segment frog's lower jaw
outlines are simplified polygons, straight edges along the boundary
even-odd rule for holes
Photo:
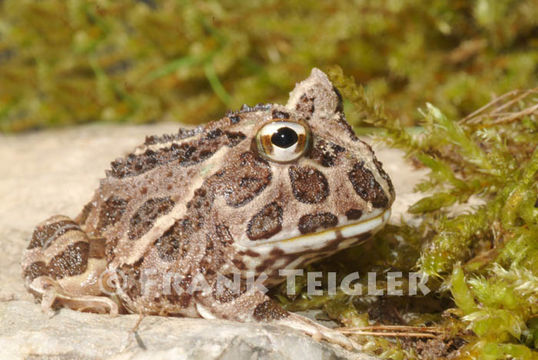
[[[365,240],[385,225],[389,219],[392,211],[388,209],[363,220],[316,232],[292,237],[253,244],[252,249],[263,253],[274,251],[277,249],[281,250],[286,254],[290,254],[308,252],[334,252],[357,244]]]

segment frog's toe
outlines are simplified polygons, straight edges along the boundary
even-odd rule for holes
[[[338,331],[328,328],[305,317],[294,313],[289,313],[289,315],[276,321],[278,323],[306,333],[316,340],[325,340],[331,343],[339,345],[348,350],[359,349],[359,345]]]

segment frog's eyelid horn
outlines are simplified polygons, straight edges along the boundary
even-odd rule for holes
[[[301,82],[297,83],[289,98],[286,108],[293,110],[298,110],[305,113],[306,118],[315,114],[332,114],[342,111],[342,99],[340,95],[325,73],[317,68],[313,68],[309,77]],[[312,102],[311,106],[302,106],[304,103]]]

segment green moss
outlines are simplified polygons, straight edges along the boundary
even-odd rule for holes
[[[345,252],[315,266],[316,270],[337,270],[341,273],[376,271],[381,274],[391,271],[407,272],[417,269],[431,277],[428,286],[435,291],[427,296],[391,297],[365,297],[344,295],[309,298],[303,295],[287,301],[289,309],[321,308],[344,324],[374,322],[399,324],[404,320],[409,325],[436,325],[445,332],[442,337],[430,340],[429,351],[435,348],[445,354],[462,359],[479,358],[490,359],[515,358],[528,359],[535,358],[538,329],[538,125],[537,89],[513,91],[497,98],[491,103],[461,120],[453,120],[433,105],[427,104],[419,130],[409,131],[398,118],[389,115],[371,93],[344,74],[340,67],[330,67],[329,75],[348,102],[348,112],[355,113],[355,127],[372,126],[382,130],[380,138],[393,146],[403,149],[414,162],[430,170],[428,177],[417,186],[417,191],[427,191],[428,195],[409,208],[409,212],[421,220],[399,226],[388,226],[372,242]],[[439,353],[429,353],[416,341],[387,341],[365,337],[357,339],[365,346],[384,351],[387,357],[437,357]],[[378,282],[380,287],[387,280],[381,275]],[[464,206],[465,210],[454,211],[456,206]],[[367,286],[365,279],[360,279],[362,286]],[[460,344],[453,349],[447,344]],[[469,206],[471,199],[475,205]]]
[[[448,2],[439,0],[367,1],[302,1],[264,0],[244,3],[228,0],[177,1],[167,0],[136,1],[50,0],[37,1],[3,0],[0,4],[0,131],[9,132],[98,121],[139,123],[166,120],[199,123],[218,118],[228,109],[235,109],[246,103],[284,101],[291,84],[306,77],[311,68],[337,64],[363,84],[372,96],[383,100],[388,114],[397,115],[403,125],[413,125],[422,118],[416,109],[427,102],[433,103],[451,119],[463,116],[487,101],[492,94],[500,94],[513,89],[537,86],[536,67],[538,56],[535,37],[538,8],[533,0],[484,0],[468,2]]]

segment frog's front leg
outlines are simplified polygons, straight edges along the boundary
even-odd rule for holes
[[[303,316],[289,312],[284,309],[266,295],[259,291],[252,290],[244,293],[232,300],[229,297],[227,302],[223,302],[222,296],[217,299],[211,296],[206,298],[198,299],[197,304],[198,313],[204,318],[208,319],[221,318],[244,322],[263,322],[280,325],[284,325],[308,334],[317,340],[325,339],[329,342],[337,344],[347,349],[358,348],[358,345],[344,335],[336,331],[319,324]]]
[[[58,215],[50,218],[37,226],[28,247],[24,253],[22,261],[23,274],[26,287],[41,303],[43,310],[50,313],[55,306],[66,306],[76,310],[104,313],[118,314],[118,304],[102,293],[101,275],[106,267],[106,260],[104,256],[104,239],[92,239],[84,232],[76,222],[67,217]]]

